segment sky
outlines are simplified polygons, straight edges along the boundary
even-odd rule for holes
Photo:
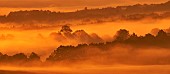
[[[43,10],[60,11],[66,12],[70,11],[74,11],[82,9],[84,9],[84,7],[92,8],[96,8],[111,7],[127,5],[131,5],[140,3],[141,4],[146,4],[144,3],[148,4],[163,3],[168,1],[170,0],[0,0],[0,13],[1,11],[0,15],[5,15],[12,11],[27,10],[32,10],[34,9],[39,10]]]
[[[149,3],[147,4],[154,3],[159,3],[166,2],[169,0],[0,0],[0,7],[18,7],[22,8],[24,7],[29,8],[44,7],[67,7],[82,6],[100,6],[115,5],[128,5],[138,3]]]

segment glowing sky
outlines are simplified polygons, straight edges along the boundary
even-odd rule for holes
[[[144,4],[143,3],[151,4],[149,3],[161,3],[169,1],[167,0],[0,0],[0,7],[22,7],[20,8],[26,7],[30,8],[31,6],[31,8],[40,7],[66,7],[81,6],[101,6],[116,5],[128,5],[133,4],[140,3]]]
[[[141,4],[145,4],[145,3],[147,4],[164,3],[170,0],[0,0],[0,13],[1,11],[0,15],[5,15],[12,11],[27,10],[44,10],[59,11],[63,11],[65,12],[70,11],[74,11],[82,9],[84,9],[84,7],[92,8],[96,8],[111,7],[127,5],[131,5],[140,3]]]

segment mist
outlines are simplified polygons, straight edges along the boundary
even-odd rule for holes
[[[35,30],[35,29],[26,30],[20,29],[2,30],[0,32],[1,39],[0,40],[1,41],[0,46],[1,52],[4,53],[11,55],[18,53],[24,53],[28,55],[29,54],[32,52],[35,52],[39,54],[42,58],[42,60],[45,60],[49,54],[59,46],[62,45],[73,45],[75,46],[82,43],[87,43],[89,42],[84,42],[71,39],[62,39],[58,38],[57,40],[49,35],[52,33],[56,33],[60,31],[61,30],[61,26],[57,26],[57,27],[48,28],[40,29]],[[103,38],[103,42],[109,42],[114,40],[114,36],[119,29],[126,29],[131,33],[129,34],[135,33],[139,36],[143,36],[148,33],[150,33],[152,29],[157,28],[162,29],[166,29],[170,27],[167,23],[169,23],[169,19],[163,20],[149,20],[149,22],[146,18],[146,20],[133,22],[129,21],[108,22],[104,23],[91,24],[83,25],[73,25],[69,27],[73,30],[73,32],[77,30],[83,30],[88,34],[90,35],[94,33],[98,35],[102,40]],[[3,36],[6,39],[2,39]],[[96,43],[92,41],[91,43]],[[98,31],[99,30],[101,31]]]
[[[22,64],[18,66],[20,67],[11,65],[5,66],[0,65],[2,66],[0,68],[6,73],[26,73],[30,74],[33,73],[38,74],[45,73],[54,74],[59,73],[68,74],[73,73],[71,74],[80,73],[96,74],[100,73],[103,74],[107,73],[109,74],[116,73],[123,74],[127,73],[136,74],[136,73],[140,74],[141,72],[148,73],[153,72],[150,74],[159,73],[163,73],[168,74],[169,72],[169,62],[168,58],[170,57],[170,52],[169,48],[155,47],[150,46],[140,47],[136,47],[131,45],[117,44],[117,45],[109,47],[106,51],[104,51],[100,48],[92,47],[78,49],[81,50],[83,49],[86,50],[86,54],[82,56],[84,56],[83,60],[67,60],[67,59],[63,61],[54,63],[49,62],[44,64],[45,65],[38,64],[26,63],[26,66],[21,66],[25,64]],[[49,55],[61,45],[65,46],[70,45],[76,46],[82,42],[74,42],[66,40],[60,42],[50,37],[50,34],[54,32],[59,33],[57,32],[61,30],[61,27],[57,27],[55,28],[48,29],[30,30],[8,30],[0,31],[2,32],[0,33],[4,35],[6,39],[2,40],[0,44],[1,52],[5,54],[12,55],[22,52],[28,55],[32,52],[34,52],[40,55],[41,56],[41,60],[44,61],[49,57]],[[168,25],[162,26],[163,23],[167,23],[168,21],[169,20],[164,20],[162,21],[158,21],[153,24],[153,22],[149,23],[143,22],[120,22],[122,23],[112,22],[99,24],[76,26],[70,26],[70,27],[73,31],[73,32],[77,30],[82,30],[82,29],[90,35],[91,33],[95,33],[105,41],[112,41],[114,36],[119,29],[125,29],[129,30],[131,34],[134,32],[139,35],[145,36],[143,35],[149,33],[150,33],[152,28],[167,29],[170,27]],[[10,35],[14,36],[12,38],[8,38],[9,34]],[[96,31],[95,29],[100,29],[100,31]],[[83,54],[77,53],[81,56]],[[145,30],[141,28],[141,27],[145,28]],[[134,26],[137,24],[139,26]]]
[[[169,0],[157,0],[155,1],[149,0],[145,1],[147,0],[140,0],[136,1],[130,0],[127,1],[127,0],[126,1],[122,0],[106,0],[108,1],[102,0],[93,0],[89,1],[77,0],[72,0],[68,2],[60,0],[53,0],[55,1],[47,0],[37,1],[31,0],[27,0],[24,2],[27,2],[27,4],[23,3],[24,1],[20,0],[16,0],[12,1],[1,0],[0,2],[1,2],[0,6],[3,7],[22,7],[26,8],[37,7],[35,8],[42,7],[51,7],[49,6],[53,7],[51,6],[56,7],[67,7],[82,6],[90,6],[88,7],[97,6],[107,6],[111,5],[113,6],[126,5],[130,5],[140,3],[147,3],[151,4],[155,3],[159,3],[164,2]]]
[[[144,74],[170,74],[170,48],[169,44],[170,40],[170,20],[170,1],[166,0],[157,0],[153,1],[149,0],[138,0],[134,1],[130,0],[99,0],[90,0],[92,1],[76,0],[65,1],[57,0],[44,0],[40,1],[26,0],[25,1],[17,0],[9,1],[5,0],[1,0],[0,7],[0,70],[0,74]]]

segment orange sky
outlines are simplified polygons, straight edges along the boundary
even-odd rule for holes
[[[40,10],[44,10],[59,11],[63,11],[65,12],[70,11],[74,11],[82,9],[84,9],[84,7],[93,8],[111,7],[118,6],[127,5],[131,5],[139,3],[142,4],[146,3],[147,4],[163,3],[168,1],[170,0],[0,0],[0,13],[1,11],[0,15],[5,15],[12,11],[27,10],[31,10],[35,9]]]
[[[127,5],[139,3],[149,3],[147,4],[154,3],[160,3],[168,1],[169,0],[0,0],[0,6],[3,7],[22,7],[20,8],[25,7],[33,7],[31,8],[40,7],[65,7],[80,6],[100,6],[115,5]]]

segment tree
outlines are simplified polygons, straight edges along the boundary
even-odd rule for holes
[[[168,36],[166,32],[162,30],[160,30],[156,36],[157,39],[162,41],[163,39],[163,41],[167,40]]]
[[[116,37],[116,40],[121,41],[123,41],[129,38],[130,34],[128,33],[130,32],[125,29],[119,29],[121,30],[117,31],[117,33],[115,37]]]
[[[145,35],[145,38],[148,39],[154,39],[155,37],[151,34],[149,33]]]
[[[69,39],[72,39],[73,37],[72,32],[71,34],[72,30],[71,31],[70,26],[66,25],[62,26],[62,29],[60,30],[60,34],[61,32],[63,36]]]
[[[144,43],[154,43],[155,39],[154,35],[153,35],[149,33],[147,34],[146,34],[144,38],[142,39],[144,39]]]
[[[32,61],[40,61],[40,58],[36,53],[32,52],[29,57],[29,60]]]
[[[159,31],[156,37],[161,37],[159,38],[163,37],[167,37],[167,33],[162,30],[159,30]]]
[[[133,42],[137,42],[139,38],[134,32],[133,34],[129,36],[129,38],[125,41],[132,43]]]
[[[12,61],[27,61],[27,56],[23,53],[19,53],[14,55],[10,58],[14,60]]]
[[[62,29],[59,31],[64,33],[67,32],[65,33],[69,32],[69,33],[73,31],[69,28],[71,27],[67,25],[62,26]]]

